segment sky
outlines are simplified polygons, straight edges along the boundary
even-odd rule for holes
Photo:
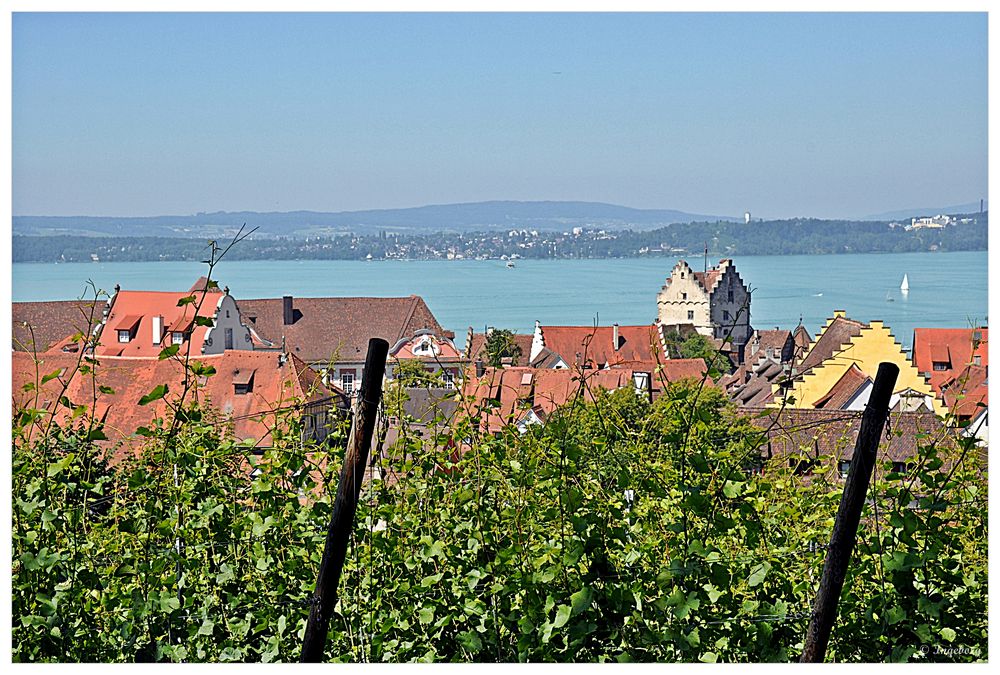
[[[501,199],[600,201],[641,208],[666,208],[713,215],[857,217],[889,211],[977,202],[987,196],[987,14],[43,14],[17,13],[12,24],[12,210],[14,215],[158,215],[221,211],[342,211]]]

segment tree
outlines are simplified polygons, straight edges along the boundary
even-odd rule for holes
[[[506,329],[495,329],[487,334],[484,350],[487,356],[487,365],[494,367],[501,367],[504,358],[511,358],[513,365],[517,365],[518,358],[522,356],[522,350],[515,340],[515,335],[513,331]]]

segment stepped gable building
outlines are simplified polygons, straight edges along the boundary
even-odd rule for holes
[[[324,371],[329,382],[351,393],[360,382],[369,339],[373,337],[383,338],[392,346],[401,340],[415,337],[419,331],[428,331],[439,339],[453,340],[454,334],[443,329],[421,297],[414,295],[406,297],[347,297],[295,298],[287,294],[281,298],[249,299],[239,301],[243,322],[265,340],[276,345],[285,345],[288,351],[318,370]]]
[[[50,352],[41,356],[37,371],[32,355],[18,352],[13,355],[14,410],[35,407],[55,412],[58,420],[65,421],[72,412],[56,402],[66,382],[65,396],[76,405],[85,405],[89,414],[103,422],[107,441],[101,441],[115,463],[141,447],[143,438],[133,436],[139,427],[149,426],[154,418],[166,418],[170,412],[164,398],[141,406],[137,402],[157,385],[166,384],[169,392],[180,392],[183,387],[183,370],[176,361],[104,355],[91,375],[76,371],[77,355]],[[275,423],[275,410],[290,408],[303,422],[303,439],[325,441],[336,417],[345,415],[350,403],[342,391],[323,385],[320,376],[299,359],[278,352],[234,351],[198,357],[198,362],[215,367],[215,375],[199,377],[196,386],[196,397],[221,415],[220,433],[230,433],[238,439],[253,439],[258,452],[272,444],[271,431]],[[38,385],[38,374],[45,375],[61,371],[60,377],[39,385],[36,391],[24,391],[22,385],[29,382]]]
[[[33,302],[12,302],[12,350],[40,353],[53,349],[72,348],[71,336],[78,333],[86,337],[94,334],[106,311],[107,301],[103,300],[80,300]]]
[[[884,361],[895,363],[900,371],[894,389],[891,404],[897,410],[927,410],[940,414],[945,414],[945,407],[928,383],[906,356],[902,347],[880,320],[864,324],[847,318],[844,310],[836,310],[818,335],[811,349],[796,367],[791,381],[786,387],[778,384],[773,385],[773,405],[783,405],[793,408],[830,408],[837,404],[849,409],[860,409],[867,401],[879,364]]]
[[[659,323],[668,326],[679,326],[691,323],[700,334],[720,340],[732,338],[727,350],[739,355],[736,362],[742,362],[743,348],[751,336],[750,317],[751,293],[737,271],[731,259],[722,259],[718,265],[703,272],[695,272],[685,260],[678,261],[657,297]]]

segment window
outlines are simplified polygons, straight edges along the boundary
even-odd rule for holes
[[[838,472],[841,479],[846,479],[848,476],[850,470],[851,462],[850,460],[841,460],[838,465]]]
[[[682,300],[687,300],[687,294],[686,292],[682,292],[681,294]]]
[[[978,330],[976,330],[973,334],[973,340],[977,342],[981,342],[982,340],[982,331]]]
[[[734,292],[732,288],[730,288],[727,295],[728,301],[730,303],[734,302]]]
[[[892,461],[892,473],[905,474],[909,472],[912,466],[912,464],[908,462],[898,461]]]
[[[184,336],[182,332],[172,332],[171,337],[172,344],[179,345],[183,343]]]
[[[224,349],[229,350],[233,349],[233,328],[225,328],[225,344]]]
[[[729,321],[731,317],[729,312],[727,311],[729,310],[723,310],[723,320],[725,321]]]
[[[131,337],[131,332],[128,330],[118,330],[118,343],[126,343],[130,341]]]
[[[252,392],[255,370],[238,370],[233,373],[234,393],[238,395],[244,395]]]
[[[688,310],[687,313],[687,318],[690,322],[694,320],[694,311],[692,310]]]
[[[452,370],[446,370],[442,370],[444,382],[445,389],[455,389],[455,372]]]
[[[973,358],[973,364],[977,366],[981,366],[982,365],[981,360],[982,362],[981,355],[974,355]]]
[[[345,393],[349,394],[353,394],[354,388],[354,378],[355,376],[353,372],[345,372],[341,374],[341,387]]]
[[[932,363],[934,371],[944,371],[949,369],[948,366],[949,364],[946,362],[940,362],[936,361]]]

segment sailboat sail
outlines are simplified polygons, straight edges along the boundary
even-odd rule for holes
[[[904,275],[900,288],[901,291],[905,293],[909,291],[909,287],[907,275],[904,272]]]

